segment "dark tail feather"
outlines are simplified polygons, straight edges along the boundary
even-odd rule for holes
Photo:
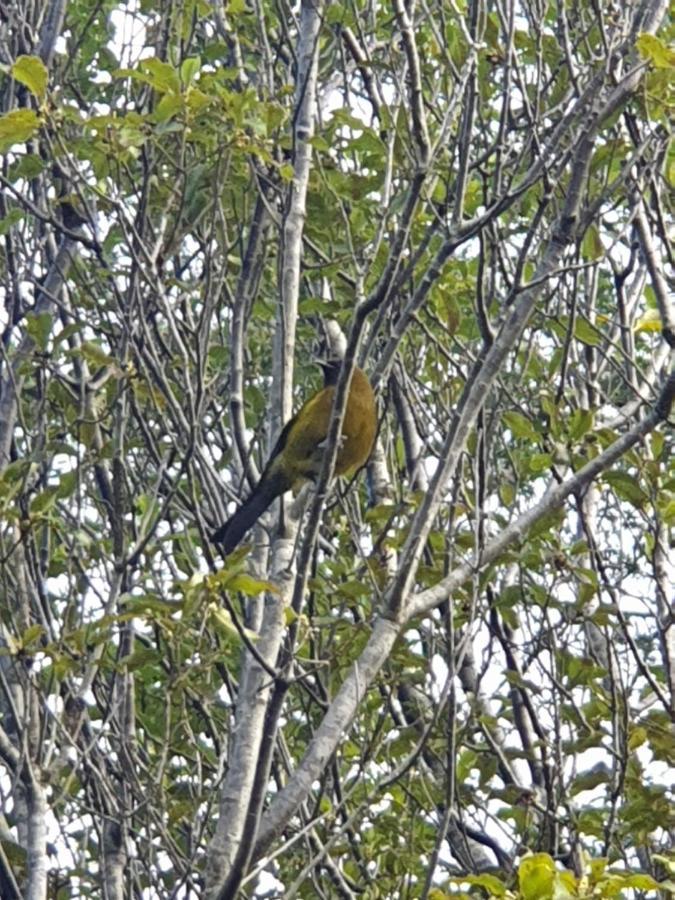
[[[211,539],[214,543],[221,544],[225,555],[229,554],[240,542],[246,533],[258,519],[268,508],[275,499],[291,487],[282,473],[265,474],[255,489],[234,514],[219,528],[211,535]]]

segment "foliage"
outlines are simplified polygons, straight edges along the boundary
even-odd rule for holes
[[[668,346],[675,334],[661,258],[667,258],[667,119],[672,106],[673,57],[657,0],[642,5],[457,3],[331,4],[156,4],[70,0],[43,17],[28,3],[3,23],[0,132],[0,297],[0,785],[2,808],[1,896],[215,897],[224,878],[245,897],[276,890],[287,896],[578,898],[652,895],[672,889],[674,652],[669,627],[675,494],[672,430],[653,411],[668,393]],[[284,416],[319,385],[313,356],[327,323],[340,328],[377,388],[381,413],[378,448],[367,476],[333,488],[316,542],[285,506],[288,540],[278,539],[276,512],[225,562],[207,539],[259,469]],[[313,13],[319,16],[318,39],[308,40]]]

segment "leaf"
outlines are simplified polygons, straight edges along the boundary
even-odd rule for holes
[[[485,888],[488,893],[494,897],[505,897],[507,890],[506,885],[500,879],[493,875],[485,873],[478,875],[470,875],[448,878],[449,884],[468,884]]]
[[[628,750],[632,752],[644,744],[647,739],[647,730],[643,727],[640,726],[632,728],[628,742]]]
[[[38,349],[43,353],[46,349],[48,340],[50,335],[52,324],[52,315],[47,312],[37,314],[33,313],[26,316],[26,331]]]
[[[670,48],[659,38],[654,35],[643,33],[637,38],[636,45],[639,52],[642,57],[649,60],[656,68],[671,69],[675,67],[675,51]]]
[[[48,80],[48,71],[41,59],[37,57],[24,55],[18,57],[11,69],[11,73],[14,79],[25,85],[41,102],[45,97]]]
[[[575,796],[582,792],[594,790],[598,785],[610,783],[610,773],[608,769],[601,764],[586,772],[582,773],[575,777],[570,785],[569,789],[572,796]]]
[[[180,74],[182,83],[186,87],[191,85],[200,69],[201,65],[200,57],[189,57],[183,61],[180,67]]]
[[[604,246],[603,246],[597,226],[592,223],[587,229],[582,240],[581,247],[582,258],[587,261],[595,261],[602,258],[605,254]]]
[[[181,95],[171,92],[167,92],[161,99],[155,108],[153,114],[153,118],[159,123],[167,122],[183,109],[183,99]]]
[[[147,666],[161,662],[162,655],[156,648],[140,645],[129,655],[120,659],[118,663],[120,667],[128,669],[131,672]]]
[[[553,461],[551,455],[547,453],[536,453],[531,456],[529,460],[529,469],[534,473],[539,473],[548,470],[551,466]]]
[[[645,332],[654,333],[659,333],[662,329],[662,323],[660,314],[658,309],[648,309],[635,323],[633,327],[634,333],[641,333]]]
[[[280,176],[284,181],[289,182],[293,181],[294,171],[293,166],[289,163],[283,163],[279,168],[279,172]]]
[[[142,60],[139,64],[139,68],[149,75],[149,82],[159,93],[172,92],[180,92],[180,83],[178,75],[173,66],[155,57]]]
[[[675,499],[673,499],[668,501],[662,509],[659,510],[664,523],[669,526],[675,524]]]
[[[663,888],[663,884],[658,882],[648,874],[640,873],[626,875],[623,879],[623,888],[632,888],[642,890],[655,891]]]
[[[40,120],[36,112],[30,109],[18,109],[10,112],[0,117],[0,152],[4,152],[15,144],[26,142],[36,133],[40,126]]]
[[[6,216],[0,220],[0,236],[3,236],[9,233],[14,226],[24,219],[25,214],[22,210],[15,208],[10,210]]]
[[[463,750],[457,761],[456,768],[458,782],[461,783],[467,780],[472,768],[476,767],[478,758],[478,754],[473,750]]]
[[[42,173],[48,164],[35,154],[31,153],[26,153],[19,158],[10,168],[9,173],[9,180],[13,183],[20,179],[31,179],[36,177]]]
[[[36,643],[45,632],[45,628],[40,624],[35,624],[28,627],[22,634],[20,638],[21,647],[26,648],[31,644]]]
[[[569,426],[569,436],[573,441],[577,441],[587,433],[592,428],[594,421],[594,415],[591,410],[577,409],[570,415]]]
[[[300,618],[293,608],[289,606],[285,606],[283,612],[284,624],[288,627]]]
[[[115,364],[115,360],[104,351],[99,345],[89,341],[84,341],[81,345],[77,352],[82,356],[92,365],[96,367],[103,367]]]
[[[76,322],[71,322],[55,335],[53,339],[53,345],[56,347],[71,336],[81,330],[82,326]]]
[[[278,593],[278,589],[274,585],[269,582],[256,579],[245,573],[239,573],[226,580],[224,585],[228,590],[241,592],[247,596],[255,596],[261,593],[267,592]]]
[[[54,487],[49,487],[35,496],[30,505],[30,512],[31,516],[39,516],[46,513],[55,506],[57,498],[57,489]]]
[[[502,481],[498,489],[500,499],[503,505],[507,507],[511,507],[515,498],[515,489],[512,483]]]
[[[523,900],[550,900],[553,893],[553,884],[556,873],[554,860],[548,854],[538,853],[524,858],[520,864],[518,872],[519,884]]]
[[[603,480],[611,486],[619,497],[627,501],[637,508],[643,508],[648,498],[641,488],[636,478],[625,472],[617,471],[612,472],[606,472],[603,476]]]
[[[574,332],[575,338],[585,344],[592,346],[598,346],[601,341],[600,335],[595,327],[585,317],[578,317],[575,323]]]
[[[152,57],[140,61],[137,69],[115,69],[112,74],[115,78],[130,78],[148,85],[159,93],[165,93],[169,92],[180,93],[180,81],[177,71],[171,66],[161,60]]]
[[[77,487],[78,481],[78,470],[74,469],[61,475],[59,479],[59,483],[56,489],[56,499],[64,499],[71,496]]]
[[[519,437],[534,440],[538,439],[538,435],[531,422],[527,417],[520,413],[515,411],[511,411],[502,414],[502,421],[515,437]]]
[[[241,644],[242,638],[234,622],[230,613],[215,603],[210,603],[208,607],[209,616],[212,623],[215,627],[219,629],[224,636],[232,639]],[[253,631],[246,628],[241,628],[251,642],[255,642],[259,636]]]
[[[160,617],[171,616],[184,607],[184,601],[168,600],[152,594],[146,594],[142,596],[123,596],[125,611],[131,613],[135,616],[151,619],[155,618],[155,613]]]

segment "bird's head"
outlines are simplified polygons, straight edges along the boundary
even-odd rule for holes
[[[333,357],[318,360],[324,375],[324,386],[334,386],[337,382],[340,370],[342,364],[342,360],[338,358]]]

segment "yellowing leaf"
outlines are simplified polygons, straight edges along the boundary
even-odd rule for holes
[[[292,625],[299,617],[298,615],[292,607],[286,606],[283,611],[284,624],[288,626]]]
[[[241,634],[228,610],[224,609],[214,602],[208,604],[208,611],[211,623],[226,637],[241,642],[242,638]],[[258,639],[258,635],[250,629],[241,626],[241,630],[252,643]]]
[[[224,585],[229,591],[238,591],[248,596],[255,596],[264,592],[270,592],[279,593],[274,585],[269,582],[256,579],[245,573],[237,573],[226,581]]]
[[[550,900],[556,871],[554,861],[548,854],[538,853],[524,858],[520,864],[518,872],[520,890],[524,900]]]
[[[636,42],[637,49],[643,57],[647,59],[657,68],[671,69],[675,67],[675,51],[670,48],[659,38],[654,35],[643,33],[638,38]]]
[[[41,102],[45,97],[48,80],[48,73],[44,64],[41,59],[37,57],[24,55],[18,57],[11,69],[11,73],[14,79],[25,85]]]
[[[0,151],[5,151],[15,144],[22,143],[30,139],[37,131],[40,126],[40,121],[36,111],[29,109],[18,109],[10,112],[0,117]]]
[[[659,312],[657,309],[648,309],[637,321],[634,326],[634,333],[647,332],[660,332],[662,329],[662,324]]]
[[[631,752],[644,744],[647,739],[647,730],[643,727],[635,727],[631,732],[628,742],[628,750]]]

